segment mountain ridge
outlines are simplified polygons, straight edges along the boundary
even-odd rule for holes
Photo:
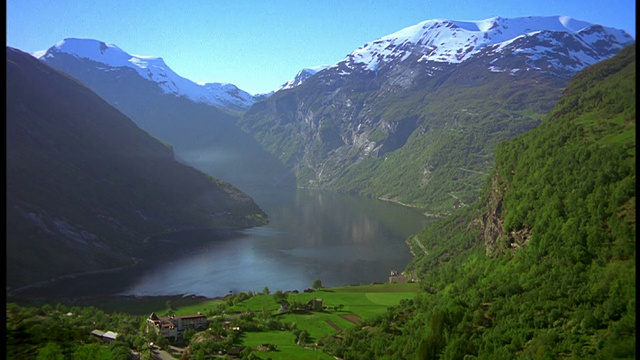
[[[248,193],[266,183],[275,186],[292,183],[289,176],[277,159],[267,152],[249,135],[244,132],[235,125],[238,112],[204,103],[195,102],[186,97],[166,93],[154,82],[142,77],[131,67],[109,68],[113,71],[104,71],[103,63],[65,53],[57,53],[52,57],[40,57],[41,61],[77,79],[131,119],[142,129],[157,138],[172,145],[177,159],[208,174],[231,183]]]
[[[422,55],[417,61],[425,61],[457,63],[467,60],[478,53],[482,48],[498,46],[498,50],[523,36],[532,36],[542,32],[563,32],[572,33],[582,37],[592,32],[589,28],[596,26],[602,28],[611,42],[621,44],[629,41],[630,36],[623,31],[573,19],[567,16],[533,17],[507,18],[496,17],[477,21],[460,21],[444,19],[428,20],[386,36],[380,38],[370,44],[366,44],[348,56],[346,60],[353,57],[353,63],[364,62],[369,70],[378,64],[372,60],[376,57],[381,61],[390,56],[383,51],[392,45],[399,48],[414,46],[418,48]],[[402,52],[395,56],[405,56]]]
[[[428,214],[443,215],[472,202],[492,161],[492,149],[498,142],[533,128],[559,97],[568,80],[581,68],[612,55],[632,39],[623,31],[581,21],[565,16],[506,18],[497,17],[476,21],[428,20],[365,44],[334,65],[303,70],[281,89],[257,102],[244,112],[237,113],[239,127],[287,167],[297,178],[298,186],[328,188],[388,200],[421,208]],[[118,107],[135,96],[124,83],[106,91],[97,91]],[[43,58],[49,63],[90,83],[77,64]],[[473,153],[468,153],[464,147],[447,150],[449,143],[472,143]],[[150,123],[151,119],[138,120],[138,124],[166,141],[174,142],[140,121]],[[143,115],[152,111],[134,103],[125,106]],[[89,85],[96,89],[104,87],[105,81]],[[134,120],[141,116],[125,110]]]
[[[309,77],[320,71],[330,68],[340,68],[340,63],[362,64],[365,70],[375,72],[380,64],[390,60],[410,56],[410,51],[423,53],[415,61],[426,62],[458,63],[467,60],[485,47],[490,47],[498,51],[522,37],[533,36],[540,32],[557,31],[576,33],[587,42],[594,42],[585,38],[594,33],[593,27],[600,28],[608,35],[609,41],[621,44],[634,40],[625,31],[583,21],[564,15],[558,16],[534,16],[511,18],[505,18],[497,16],[481,20],[464,21],[441,18],[426,20],[366,43],[333,65],[312,67],[313,73],[305,74],[303,79],[298,78],[306,69],[301,70],[295,78],[286,83],[279,90],[288,89],[299,85]],[[602,57],[591,58],[575,54],[582,58],[582,68],[603,59]],[[392,47],[405,48],[399,55],[385,51]],[[447,47],[439,48],[438,43]]]
[[[299,186],[329,188],[416,206],[431,214],[446,214],[475,200],[492,162],[492,150],[498,142],[533,128],[558,99],[564,86],[577,71],[594,62],[610,57],[633,40],[623,32],[562,17],[539,18],[533,17],[529,20],[515,19],[521,24],[544,18],[558,28],[573,26],[571,31],[543,31],[531,25],[530,33],[490,45],[476,47],[473,42],[485,37],[470,32],[451,22],[429,22],[426,31],[421,26],[398,32],[405,37],[388,36],[358,49],[341,61],[315,74],[296,87],[280,91],[249,109],[240,119],[240,125],[296,173]],[[446,43],[430,48],[434,39],[453,39],[454,46]],[[493,18],[493,24],[510,23],[509,19]],[[490,30],[489,21],[475,27]],[[499,25],[490,31],[502,31]],[[458,148],[452,144],[467,144]]]
[[[153,235],[192,229],[214,229],[225,231],[263,225],[268,221],[266,215],[251,198],[232,185],[214,178],[176,161],[171,147],[157,140],[79,81],[19,50],[7,47],[7,266],[7,286],[16,287],[58,275],[129,265],[136,258],[147,258],[144,250],[156,243],[148,239]]]
[[[235,110],[244,110],[252,105],[260,95],[253,96],[232,84],[224,83],[212,83],[198,84],[177,74],[159,57],[132,55],[124,51],[115,45],[91,39],[68,38],[63,40],[46,50],[37,52],[32,55],[39,59],[50,59],[60,53],[68,54],[80,58],[91,60],[107,66],[101,69],[108,72],[115,68],[126,68],[133,69],[141,77],[157,84],[164,93],[179,96],[183,96],[197,103],[203,103],[219,107]]]

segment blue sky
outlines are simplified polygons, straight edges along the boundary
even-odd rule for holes
[[[510,17],[565,15],[580,20],[625,30],[635,38],[636,0],[545,0],[533,1],[491,0],[471,1],[391,0],[189,0],[183,1],[107,0],[7,0],[6,45],[31,53],[48,48],[68,37],[95,39],[116,45],[129,54],[162,57],[167,65],[181,76],[196,82],[216,82],[231,83],[252,94],[269,92],[294,77],[301,68],[334,64],[364,44],[425,20],[440,18],[455,20],[481,20],[495,16]]]

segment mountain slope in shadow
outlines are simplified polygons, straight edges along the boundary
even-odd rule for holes
[[[267,224],[266,215],[250,197],[231,184],[212,177],[176,161],[171,147],[155,139],[81,83],[19,50],[7,47],[7,136],[7,289],[65,274],[113,268],[131,263],[131,257],[144,257],[146,250],[153,247],[146,239],[153,235],[191,229],[235,230]]]

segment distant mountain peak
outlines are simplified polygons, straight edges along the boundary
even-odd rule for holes
[[[324,65],[322,66],[317,66],[310,68],[305,68],[299,71],[295,77],[284,84],[277,90],[289,89],[297,86],[301,84],[305,81],[310,77],[316,74],[316,73],[329,67]]]
[[[175,73],[164,61],[162,57],[158,57],[129,54],[115,45],[92,39],[66,38],[45,51],[39,51],[31,54],[35,57],[45,61],[59,53],[65,53],[80,59],[86,59],[108,66],[102,70],[110,71],[116,68],[129,68],[134,70],[142,77],[150,81],[157,83],[164,93],[179,96],[183,96],[197,103],[203,103],[219,107],[241,110],[250,107],[256,100],[252,95],[231,84],[212,83],[204,84],[198,84]]]

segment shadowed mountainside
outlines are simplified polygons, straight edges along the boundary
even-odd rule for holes
[[[251,198],[232,185],[206,175],[175,160],[172,149],[136,126],[131,120],[76,80],[46,65],[28,54],[7,47],[7,204],[7,286],[14,287],[64,274],[115,267],[131,263],[131,256],[144,257],[144,239],[152,235],[181,230],[207,228],[231,230],[264,225],[267,217]]]

